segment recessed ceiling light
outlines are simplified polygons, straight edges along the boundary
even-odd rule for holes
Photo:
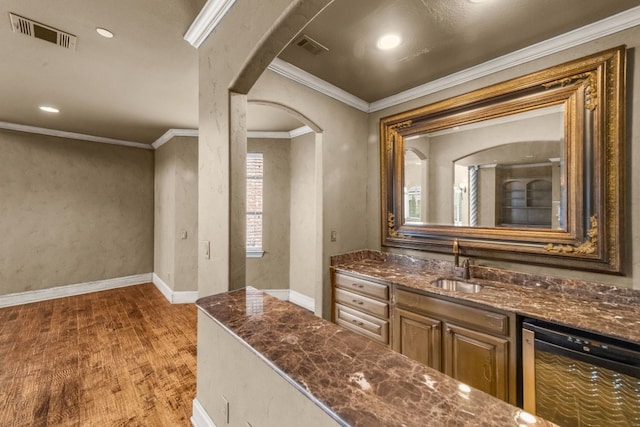
[[[114,37],[114,34],[110,31],[104,28],[98,27],[97,29],[96,27],[96,32],[103,37],[108,38],[110,38],[109,39]]]
[[[467,0],[471,3],[481,3],[485,1],[486,0]]]
[[[56,108],[51,106],[46,106],[42,105],[44,106],[39,106],[39,109],[46,112],[51,113],[59,113],[59,109]]]
[[[400,36],[396,34],[385,34],[379,38],[376,44],[377,47],[382,50],[389,50],[395,48],[401,44],[402,40]]]

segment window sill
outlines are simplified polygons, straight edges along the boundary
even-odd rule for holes
[[[250,250],[247,250],[246,253],[246,257],[249,258],[261,258],[263,257],[265,252],[263,250],[259,250],[254,249]]]

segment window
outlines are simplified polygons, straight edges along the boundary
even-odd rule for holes
[[[247,153],[247,179],[246,190],[247,198],[246,202],[247,216],[247,225],[246,229],[247,233],[247,257],[259,257],[263,255],[262,240],[263,189],[263,153]]]

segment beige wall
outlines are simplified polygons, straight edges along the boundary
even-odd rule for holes
[[[640,107],[640,58],[635,51],[640,45],[640,26],[595,41],[514,67],[431,95],[371,114],[369,118],[368,183],[370,190],[368,201],[368,247],[375,249],[380,248],[381,228],[380,224],[379,172],[380,168],[378,127],[380,118],[464,93],[581,57],[624,44],[630,49],[627,103],[627,209],[625,213],[627,217],[627,232],[623,233],[628,256],[626,260],[627,272],[626,277],[526,265],[485,260],[477,260],[478,264],[495,266],[521,271],[580,279],[626,287],[634,287],[640,289],[640,216],[635,213],[640,207],[640,187],[633,184],[633,177],[640,168],[640,117],[637,113]],[[407,252],[420,256],[447,257],[423,252]]]
[[[311,278],[309,273],[315,271],[319,267],[315,264],[321,261],[317,253],[317,219],[316,196],[315,165],[316,161],[315,154],[315,145],[316,133],[310,133],[293,139],[291,149],[291,200],[290,209],[291,213],[290,236],[291,260],[289,269],[290,279],[290,289],[312,298],[316,296],[316,282]]]
[[[0,234],[2,241],[0,248],[0,295],[128,276],[153,272],[153,151],[147,150],[4,130],[0,130]]]
[[[267,70],[260,78],[251,90],[248,96],[250,100],[270,101],[285,106],[301,115],[301,121],[319,128],[319,135],[312,135],[315,139],[315,165],[314,170],[318,172],[314,179],[314,188],[321,193],[321,202],[316,198],[316,204],[320,204],[321,209],[316,209],[316,222],[322,221],[318,231],[322,234],[316,238],[317,244],[315,250],[314,271],[305,271],[305,283],[315,282],[311,286],[301,285],[307,289],[314,289],[316,293],[310,296],[316,299],[316,312],[328,316],[330,303],[329,259],[331,255],[364,248],[366,244],[366,225],[364,218],[368,215],[366,202],[367,192],[366,146],[367,114]],[[331,230],[336,231],[337,241],[331,242]],[[322,284],[314,273],[319,268],[322,276]]]
[[[155,198],[154,217],[154,273],[174,291],[197,291],[197,175],[198,155],[197,137],[175,137],[155,150],[155,171],[154,194]],[[182,235],[186,232],[186,238]]]
[[[287,289],[289,285],[289,272],[290,200],[291,160],[290,155],[291,143],[290,139],[249,139],[247,143],[247,152],[263,152],[264,169],[263,188],[263,244],[264,256],[260,258],[247,258],[246,265],[246,276],[247,284],[259,289]]]
[[[199,234],[198,290],[200,295],[208,295],[245,285],[246,263],[244,229],[241,215],[245,210],[245,183],[241,173],[244,169],[246,146],[246,94],[271,61],[311,18],[330,2],[329,0],[306,0],[302,1],[280,0],[261,2],[238,0],[209,37],[199,48],[199,182]],[[204,257],[204,249],[209,244],[211,257]],[[237,95],[231,93],[231,87]]]
[[[167,143],[155,150],[154,198],[154,273],[172,289],[176,289],[174,283],[175,275],[174,262],[176,237],[174,232],[175,226],[175,164],[174,160],[176,143]]]
[[[238,0],[199,50],[199,85],[200,89],[199,108],[199,190],[198,213],[199,222],[198,291],[200,296],[226,291],[230,288],[244,285],[246,270],[246,253],[240,250],[245,246],[244,231],[238,217],[232,225],[231,215],[240,216],[245,209],[246,175],[241,183],[239,171],[244,170],[246,146],[246,97],[230,95],[229,88],[235,87],[236,91],[246,94],[276,55],[330,0],[308,0],[296,2],[288,0],[275,0],[264,2]],[[220,352],[225,343],[207,328],[214,327],[213,323],[199,314],[197,396],[207,414],[217,422],[220,418],[220,395],[212,376],[224,374],[224,368],[216,362],[216,357],[233,352]],[[301,419],[315,420],[302,413],[299,417],[293,414],[297,422]],[[211,247],[210,257],[205,257],[203,247]],[[230,384],[241,384],[233,377]],[[291,402],[284,395],[280,402]],[[288,383],[283,389],[292,392]]]
[[[292,385],[275,370],[238,339],[203,313],[198,312],[198,356],[197,360],[198,384],[198,400],[216,426],[245,427],[249,426],[278,427],[298,427],[302,425],[317,427],[339,426],[336,422],[318,405]],[[223,409],[223,397],[229,403],[228,424]]]

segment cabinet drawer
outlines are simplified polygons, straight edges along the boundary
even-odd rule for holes
[[[336,323],[341,326],[385,344],[388,344],[388,321],[380,319],[338,304],[336,304]]]
[[[376,298],[387,300],[389,299],[389,290],[388,286],[341,274],[336,272],[335,277],[335,283],[337,287],[350,290]]]
[[[505,315],[471,307],[415,293],[397,289],[396,292],[396,302],[398,306],[412,309],[416,311],[420,311],[473,326],[475,328],[481,329],[493,333],[509,336],[509,317]]]
[[[362,311],[379,317],[388,318],[389,316],[389,304],[384,302],[379,301],[351,292],[341,289],[335,289],[335,302],[353,307],[360,311]]]

